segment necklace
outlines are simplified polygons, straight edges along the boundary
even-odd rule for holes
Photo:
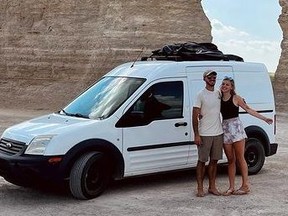
[[[226,102],[227,101],[230,99],[231,95],[232,94],[227,94],[229,95],[223,95],[222,100]]]

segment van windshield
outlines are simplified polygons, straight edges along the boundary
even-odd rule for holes
[[[73,101],[59,113],[71,116],[87,118],[94,119],[104,119],[108,117],[114,113],[118,108],[122,104],[126,101],[128,97],[134,93],[143,83],[146,80],[141,78],[113,77],[104,77],[95,84],[88,89]]]

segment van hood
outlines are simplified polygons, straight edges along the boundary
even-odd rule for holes
[[[57,135],[60,131],[62,132],[69,128],[70,129],[80,124],[85,124],[90,122],[93,120],[89,119],[71,117],[54,113],[46,115],[30,120],[21,123],[13,126],[5,130],[1,137],[8,139],[15,140],[29,144],[32,139],[36,136],[41,135]],[[92,121],[97,121],[96,119]]]

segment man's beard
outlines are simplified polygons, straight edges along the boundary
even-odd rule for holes
[[[206,84],[211,87],[214,87],[215,85],[215,81],[214,84],[211,84],[207,82]]]

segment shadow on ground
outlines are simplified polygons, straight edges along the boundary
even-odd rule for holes
[[[112,195],[116,193],[118,194],[122,191],[124,192],[136,190],[143,188],[147,189],[152,188],[156,188],[166,186],[172,186],[176,184],[194,183],[196,184],[196,169],[189,169],[187,170],[177,171],[151,175],[136,177],[127,178],[125,179],[112,181],[109,186],[104,193],[105,194]],[[14,185],[5,181],[0,185],[0,189],[2,196],[8,196],[13,199],[18,199],[22,200],[22,198],[29,199],[30,197],[33,201],[37,197],[40,199],[52,198],[56,200],[54,201],[60,200],[73,199],[71,194],[67,185],[43,184],[39,184],[33,188],[27,187],[22,187]],[[221,165],[218,169],[218,176],[227,175],[227,166]]]

